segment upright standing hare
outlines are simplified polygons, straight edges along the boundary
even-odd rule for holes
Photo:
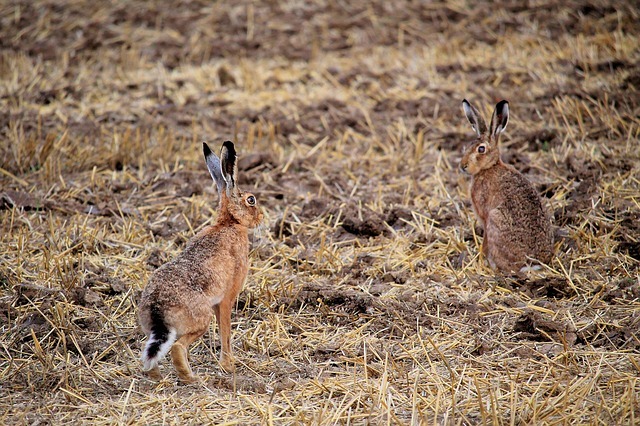
[[[203,229],[189,241],[183,252],[175,259],[165,264],[154,272],[143,292],[139,306],[139,322],[148,339],[141,358],[145,369],[155,379],[161,378],[157,363],[171,350],[171,358],[180,379],[187,382],[197,381],[188,363],[188,346],[205,333],[214,314],[219,328],[222,349],[220,363],[223,369],[230,372],[234,370],[230,344],[231,324],[231,310],[247,275],[249,246],[248,229],[257,226],[263,217],[253,194],[241,192],[236,185],[236,154],[233,142],[225,141],[222,146],[220,160],[204,142],[203,147],[207,167],[217,186],[220,199],[218,216],[216,223]]]
[[[484,230],[484,238],[481,252],[488,260],[492,268],[497,268],[504,272],[518,271],[536,261],[548,263],[553,255],[553,235],[550,220],[537,193],[529,181],[513,167],[502,162],[498,147],[499,136],[506,128],[509,117],[508,102],[504,100],[497,103],[488,130],[484,120],[476,109],[465,99],[463,103],[464,112],[478,138],[466,148],[460,166],[462,170],[472,175],[471,197],[474,210]]]

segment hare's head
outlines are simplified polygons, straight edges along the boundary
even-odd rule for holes
[[[504,131],[507,125],[509,117],[509,109],[507,100],[502,100],[497,104],[493,113],[489,128],[488,130],[484,120],[475,107],[474,107],[465,99],[463,102],[463,108],[466,116],[477,136],[476,140],[466,147],[460,164],[460,168],[469,174],[474,175],[497,164],[500,160],[500,156],[498,146],[499,135]]]
[[[258,206],[256,197],[250,193],[241,191],[236,185],[237,168],[236,159],[236,151],[233,143],[229,141],[225,141],[222,146],[219,158],[212,152],[206,143],[203,143],[203,151],[208,169],[213,179],[217,186],[220,199],[219,221],[224,220],[233,223],[238,223],[248,228],[253,228],[262,222],[263,214],[261,210]]]

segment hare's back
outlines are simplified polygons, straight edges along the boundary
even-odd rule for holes
[[[176,330],[179,336],[207,326],[213,313],[212,307],[221,302],[224,295],[224,289],[211,286],[215,281],[210,281],[205,271],[200,268],[195,267],[190,271],[185,263],[178,260],[164,265],[153,274],[142,295],[139,307],[139,315],[144,328],[150,329],[151,312],[155,311],[160,313],[166,325]]]
[[[529,255],[534,255],[544,262],[552,250],[553,238],[550,219],[540,197],[532,184],[521,174],[515,170],[504,178],[504,194],[501,211],[508,215],[509,233],[508,238],[512,240],[525,250]]]
[[[514,224],[526,228],[533,226],[539,226],[546,221],[547,217],[540,198],[533,185],[520,172],[514,171],[505,175],[501,182],[503,195],[502,203],[513,218]]]
[[[172,305],[180,302],[181,296],[189,289],[190,275],[189,271],[180,263],[175,260],[163,265],[152,274],[142,294],[141,305],[143,306],[150,303],[166,305]]]

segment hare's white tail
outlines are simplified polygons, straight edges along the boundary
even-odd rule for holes
[[[168,352],[176,340],[177,334],[175,329],[168,329],[163,325],[153,329],[142,353],[141,359],[143,363],[143,370],[148,371],[156,367],[158,363]]]

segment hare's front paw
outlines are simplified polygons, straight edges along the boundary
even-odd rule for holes
[[[236,372],[235,371],[235,367],[234,362],[231,356],[222,356],[222,357],[220,361],[220,365],[225,372],[230,373]]]
[[[158,366],[156,366],[146,372],[149,378],[156,381],[160,381],[163,379],[162,375]]]
[[[180,374],[178,374],[179,378],[180,381],[186,384],[190,384],[199,383],[201,382],[201,379],[197,376],[193,374],[186,375]]]

